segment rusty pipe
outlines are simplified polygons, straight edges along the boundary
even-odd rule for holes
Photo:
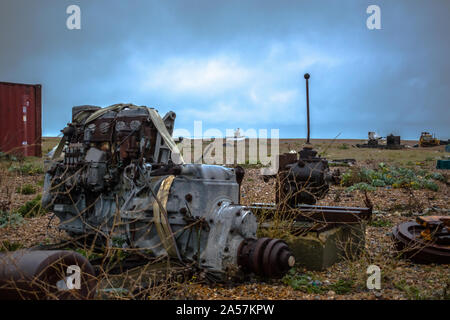
[[[305,72],[304,77],[306,81],[306,95],[307,113],[307,139],[306,143],[309,144],[310,142],[310,121],[309,102],[309,89],[308,80],[310,77],[310,76],[307,72],[306,74]]]
[[[19,251],[0,253],[0,297],[7,300],[30,299],[34,300],[49,299],[90,299],[94,297],[97,284],[97,280],[95,276],[95,272],[92,266],[86,258],[78,253],[66,250],[17,250]]]

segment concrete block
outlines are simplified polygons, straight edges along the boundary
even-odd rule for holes
[[[359,257],[365,246],[365,226],[358,224],[356,225],[346,225],[338,226],[322,232],[315,232],[311,231],[296,237],[291,237],[287,242],[295,257],[297,264],[305,267],[310,270],[323,270],[329,267],[335,263],[344,259],[353,259]]]

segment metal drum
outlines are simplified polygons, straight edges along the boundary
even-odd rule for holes
[[[0,253],[0,299],[30,299],[37,300],[60,299],[90,299],[94,297],[96,288],[97,281],[94,269],[87,259],[76,252],[64,250],[44,251],[19,250],[14,252]]]

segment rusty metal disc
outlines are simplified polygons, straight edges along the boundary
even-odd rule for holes
[[[238,250],[237,261],[239,267],[245,272],[251,272],[250,256],[252,252],[253,248],[253,244],[258,240],[255,239],[246,239],[240,243]]]
[[[295,259],[293,255],[284,241],[276,245],[279,247],[277,251],[275,251],[275,247],[271,256],[271,261],[278,261],[275,265],[276,267],[274,272],[274,276],[279,276],[284,273],[288,271],[292,266],[293,268],[293,262],[295,262]]]
[[[426,241],[421,238],[420,234],[425,228],[415,222],[406,222],[400,224],[393,228],[392,233],[398,251],[399,251],[406,257],[417,263],[431,263],[450,264],[450,246],[437,244],[433,242]]]
[[[286,251],[287,247],[286,242],[279,240],[273,247],[271,251],[268,255],[269,260],[268,275],[275,277],[279,275],[283,272],[288,270],[289,268],[287,261],[283,257],[283,253]],[[289,253],[290,255],[290,250]]]
[[[269,271],[273,276],[277,276],[278,275],[282,272],[284,268],[283,264],[286,264],[282,262],[284,261],[280,261],[280,257],[286,245],[282,242],[277,242],[279,243],[275,244],[269,256],[270,266]]]
[[[261,276],[272,277],[279,277],[286,273],[295,263],[295,259],[289,248],[285,242],[278,239],[262,238],[257,240],[253,239],[246,239],[239,245],[237,260],[238,258],[238,264],[244,272],[251,272]]]
[[[270,255],[274,246],[279,242],[282,240],[276,239],[272,239],[267,245],[264,251],[262,261],[263,269],[265,274],[270,275],[271,273],[271,266],[273,263],[274,262],[270,261]]]
[[[252,254],[251,252],[251,254],[250,258],[251,268],[256,274],[262,274],[263,269],[262,268],[262,261],[264,250],[265,249],[267,245],[271,240],[270,238],[261,238],[256,241]]]

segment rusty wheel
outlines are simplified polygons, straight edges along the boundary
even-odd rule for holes
[[[295,263],[295,259],[292,254],[287,245],[284,241],[278,239],[262,238],[257,240],[251,239],[247,239],[242,242],[238,251],[238,264],[245,272],[252,272],[260,276],[277,277],[284,275]]]
[[[272,239],[268,238],[261,238],[256,241],[256,242],[253,248],[252,253],[250,257],[251,269],[252,270],[257,274],[261,274],[262,270],[262,258],[264,250],[267,245],[270,241]]]
[[[420,236],[421,233],[425,228],[415,222],[406,222],[400,224],[393,228],[392,232],[397,250],[399,251],[406,257],[417,263],[431,263],[450,264],[450,246],[437,244],[433,242],[424,241]]]

